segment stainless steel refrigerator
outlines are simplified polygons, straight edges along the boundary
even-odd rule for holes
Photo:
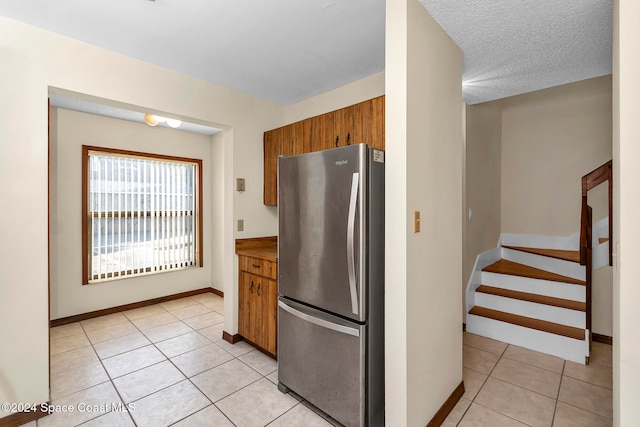
[[[284,392],[292,391],[346,426],[384,426],[384,152],[360,144],[294,156],[279,158],[278,181],[279,230],[278,249],[278,388]]]

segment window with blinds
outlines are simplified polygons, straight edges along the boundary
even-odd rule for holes
[[[166,156],[95,147],[83,146],[83,273],[84,284],[108,280],[202,266],[201,160]]]

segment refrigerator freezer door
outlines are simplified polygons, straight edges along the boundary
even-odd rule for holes
[[[279,383],[303,397],[311,403],[347,427],[366,425],[365,404],[365,348],[367,326],[351,322],[290,301],[279,299],[279,339],[278,377]]]
[[[279,159],[279,294],[287,297],[361,322],[366,319],[366,288],[360,284],[366,283],[366,242],[364,206],[367,195],[367,175],[366,171],[367,147],[363,144]]]

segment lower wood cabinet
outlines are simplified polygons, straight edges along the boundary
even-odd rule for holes
[[[239,256],[239,305],[238,326],[240,335],[263,350],[275,357],[277,352],[277,263],[271,261],[245,256]]]

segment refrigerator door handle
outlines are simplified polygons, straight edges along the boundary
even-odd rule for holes
[[[352,178],[348,215],[347,232],[347,259],[348,277],[350,290],[352,313],[358,315],[358,300],[356,284],[356,275],[354,245],[354,237],[356,210],[356,205],[359,186],[359,172],[354,172]]]
[[[337,332],[354,336],[359,338],[360,334],[359,329],[352,328],[334,323],[323,319],[309,315],[298,310],[288,305],[282,301],[278,301],[278,306],[287,312],[294,316],[311,323],[324,328],[332,330]]]

